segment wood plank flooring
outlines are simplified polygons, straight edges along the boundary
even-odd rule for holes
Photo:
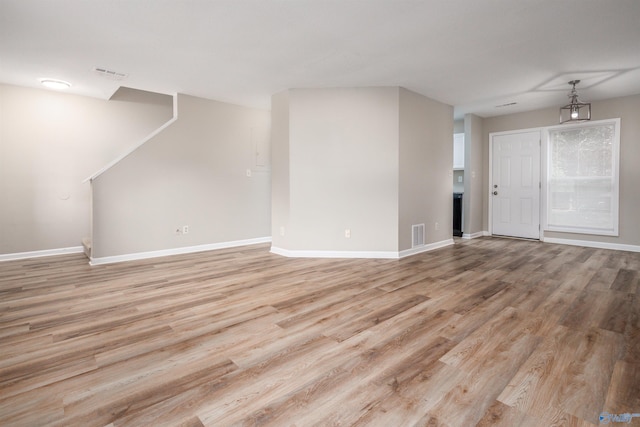
[[[90,267],[81,254],[0,263],[0,426],[293,426],[598,426],[600,413],[640,413],[640,254],[483,237],[401,260],[290,259],[270,254],[267,244],[135,262]],[[640,417],[629,424],[640,425]]]

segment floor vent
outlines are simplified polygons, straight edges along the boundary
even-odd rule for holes
[[[424,246],[425,242],[425,225],[423,224],[420,224],[416,225],[412,225],[412,247]]]

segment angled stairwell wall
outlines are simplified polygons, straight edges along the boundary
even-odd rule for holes
[[[177,119],[136,149],[91,178],[92,188],[92,263],[96,264],[192,251],[239,244],[270,240],[270,185],[269,140],[270,114],[267,110],[254,109],[178,94],[176,99]]]
[[[90,185],[84,179],[126,150],[133,142],[138,141],[172,117],[172,96],[124,88],[119,89],[110,100],[99,99],[47,90],[0,84],[0,201],[0,261],[81,251],[81,241],[90,234]]]

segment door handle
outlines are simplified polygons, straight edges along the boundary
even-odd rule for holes
[[[499,192],[495,191],[494,190],[493,195],[498,195],[498,193]]]

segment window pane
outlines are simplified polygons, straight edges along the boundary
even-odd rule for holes
[[[597,125],[588,125],[578,128],[550,130],[549,163],[548,180],[549,186],[548,209],[547,217],[549,227],[572,229],[614,230],[615,226],[614,192],[615,188],[614,164],[615,124]]]

